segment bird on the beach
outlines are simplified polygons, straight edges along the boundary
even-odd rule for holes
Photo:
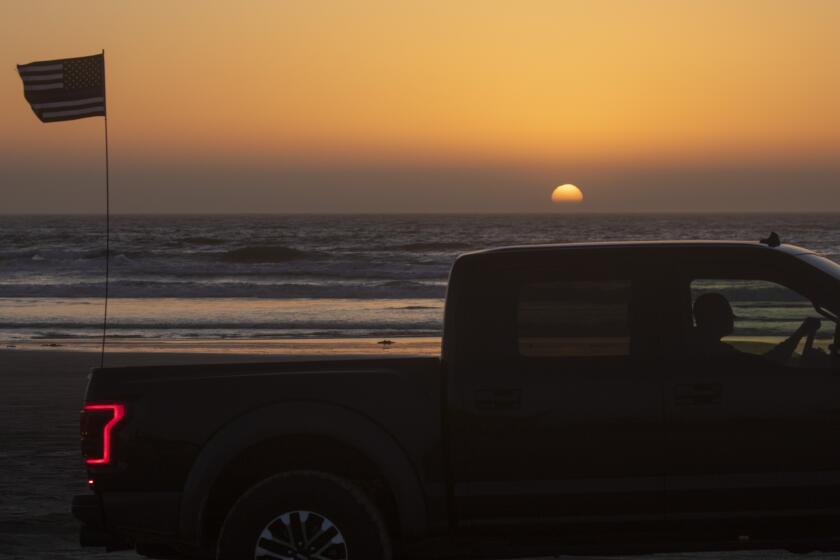
[[[385,345],[385,346],[395,344],[393,341],[387,339],[380,341],[376,344]]]

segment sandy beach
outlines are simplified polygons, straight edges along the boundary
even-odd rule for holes
[[[78,448],[78,412],[82,400],[88,370],[98,364],[99,356],[91,347],[64,347],[48,346],[38,349],[4,348],[0,352],[0,439],[3,443],[0,453],[0,558],[41,559],[66,559],[101,558],[111,560],[124,560],[141,558],[132,552],[106,553],[93,549],[81,549],[77,543],[77,524],[68,511],[73,494],[85,493],[84,474]],[[165,346],[157,346],[157,351],[114,352],[107,355],[107,364],[114,366],[143,364],[204,363],[227,361],[266,361],[264,352],[238,353],[224,352],[208,353],[177,351]],[[727,558],[731,560],[770,558],[803,558],[787,552],[755,552],[654,555],[646,558]],[[392,350],[382,350],[369,340],[345,342],[344,352],[351,354],[367,348],[378,355]],[[840,558],[840,555],[810,554],[809,558]],[[307,356],[307,350],[302,352],[289,358]],[[283,341],[284,345],[297,346],[297,342]],[[428,343],[415,343],[429,351]],[[391,349],[397,349],[404,341],[399,340]],[[323,341],[311,345],[323,349]]]
[[[72,495],[84,491],[84,475],[78,449],[78,413],[88,369],[95,364],[96,357],[93,353],[44,352],[5,350],[0,352],[0,432],[0,439],[3,443],[0,458],[0,556],[8,558],[69,558],[98,557],[81,552],[77,544],[77,524],[69,513],[69,501]]]

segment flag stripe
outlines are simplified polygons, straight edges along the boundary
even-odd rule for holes
[[[58,83],[39,85],[25,85],[24,88],[25,91],[35,91],[44,90],[59,89],[63,89],[63,83],[59,82]]]
[[[59,72],[63,72],[63,69],[59,68],[60,69],[55,69],[47,71],[41,72],[20,72],[19,70],[19,75],[24,79],[52,74]]]
[[[25,83],[30,82],[47,81],[54,80],[58,79],[59,80],[63,79],[63,73],[52,74],[34,75],[26,75],[21,77]]]
[[[63,69],[63,64],[47,64],[49,65],[28,64],[30,65],[18,66],[18,70],[21,74],[25,73],[38,72],[59,70]]]
[[[104,105],[99,105],[97,106],[83,109],[62,111],[45,112],[41,113],[44,118],[50,118],[71,116],[88,114],[93,113],[100,112],[104,112],[105,108]]]
[[[40,103],[32,103],[31,105],[34,109],[38,109],[61,108],[79,106],[96,103],[101,105],[104,101],[104,97],[92,97],[78,100],[56,102]]]

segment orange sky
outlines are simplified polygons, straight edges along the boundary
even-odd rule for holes
[[[0,73],[0,160],[10,179],[37,182],[47,155],[51,166],[95,167],[101,156],[101,118],[43,126],[27,109],[14,65],[35,60],[92,54],[106,48],[113,163],[123,168],[185,169],[206,164],[261,171],[275,165],[423,169],[491,167],[520,170],[522,181],[535,173],[547,181],[578,182],[574,171],[604,167],[652,171],[687,166],[698,169],[833,166],[840,158],[840,3],[832,0],[581,1],[467,2],[164,2],[50,2],[6,1],[0,14],[0,58],[8,71]],[[589,174],[597,189],[610,193],[608,180]]]

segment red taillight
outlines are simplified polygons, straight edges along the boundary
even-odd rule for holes
[[[115,426],[121,421],[125,414],[125,405],[118,403],[109,403],[105,404],[89,404],[84,406],[81,415],[81,441],[82,453],[88,465],[102,465],[107,464],[111,461],[112,445],[112,433]]]

